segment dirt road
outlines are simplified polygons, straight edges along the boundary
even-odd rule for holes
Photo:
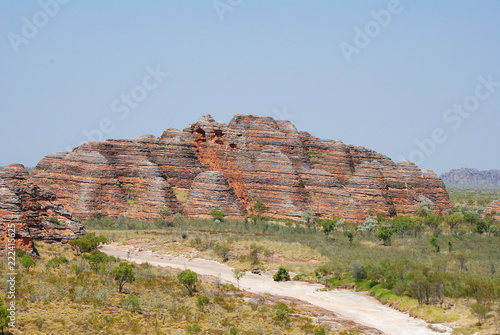
[[[426,335],[451,334],[451,329],[441,325],[437,326],[445,332],[437,332],[430,329],[427,323],[422,320],[413,318],[404,313],[395,310],[382,304],[372,297],[363,292],[355,292],[346,290],[318,291],[323,285],[296,281],[284,282],[274,282],[269,274],[256,275],[249,272],[240,280],[240,288],[255,293],[266,293],[274,295],[290,297],[302,300],[314,305],[331,311],[360,324],[378,329],[389,335]],[[101,247],[102,251],[113,256],[126,259],[129,255],[129,260],[139,263],[147,262],[153,265],[183,269],[188,268],[200,274],[216,276],[225,281],[237,284],[232,272],[232,269],[218,262],[198,258],[190,259],[183,256],[173,257],[166,255],[155,254],[150,251],[136,251],[128,255],[129,246],[121,246],[112,244]]]

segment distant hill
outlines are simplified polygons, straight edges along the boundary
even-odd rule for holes
[[[493,187],[500,187],[500,170],[496,169],[489,170],[485,171],[480,171],[476,169],[468,168],[461,168],[459,169],[453,169],[448,172],[444,173],[440,176],[444,182],[448,185],[470,186]]]

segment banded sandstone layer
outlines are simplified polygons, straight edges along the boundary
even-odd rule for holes
[[[30,177],[30,182],[57,195],[58,201],[82,220],[102,212],[114,217],[121,215],[138,218],[155,218],[160,208],[166,207],[190,217],[207,217],[212,209],[224,210],[228,217],[241,218],[247,216],[253,203],[259,198],[266,206],[265,216],[298,219],[305,210],[310,209],[322,217],[339,216],[349,221],[363,220],[371,213],[385,212],[389,215],[414,213],[421,202],[431,202],[438,213],[450,207],[448,194],[441,179],[431,171],[421,171],[415,164],[405,161],[396,164],[386,156],[365,148],[345,144],[339,141],[319,139],[306,132],[299,132],[289,121],[275,120],[270,117],[250,115],[235,115],[229,124],[215,121],[209,114],[182,130],[168,129],[159,138],[149,135],[132,140],[108,140],[104,142],[89,142],[70,151],[47,156],[41,160]]]
[[[19,164],[14,164],[0,170],[0,223],[0,253],[5,253],[7,234],[10,227],[15,227],[15,247],[28,251],[35,256],[36,250],[33,244],[34,240],[44,241],[50,243],[65,243],[70,239],[84,235],[84,226],[77,220],[57,202],[57,198],[54,193],[46,189],[42,189],[29,181],[29,175],[25,167]]]

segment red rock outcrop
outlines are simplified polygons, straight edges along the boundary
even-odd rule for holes
[[[496,220],[500,220],[500,200],[495,200],[486,205],[485,208],[484,213],[496,212],[495,213],[494,217]]]
[[[14,164],[0,170],[0,223],[0,253],[5,253],[6,241],[8,228],[15,228],[15,246],[36,255],[32,241],[42,241],[50,243],[65,243],[70,239],[84,235],[84,226],[58,203],[57,198],[52,192],[41,188],[29,182],[29,175],[25,167],[19,164]]]
[[[159,138],[149,135],[133,140],[110,140],[103,142],[89,142],[71,151],[47,156],[40,161],[28,180],[33,184],[56,193],[59,202],[81,220],[102,211],[112,216],[122,215],[140,218],[154,218],[161,207],[168,207],[187,216],[207,216],[212,209],[221,209],[230,217],[244,217],[258,198],[267,206],[264,215],[297,219],[307,208],[324,217],[338,216],[350,221],[362,220],[371,213],[384,212],[390,215],[413,214],[422,201],[431,202],[438,213],[451,206],[443,182],[433,172],[420,170],[415,164],[407,162],[395,163],[387,157],[374,151],[332,140],[321,140],[305,132],[300,132],[288,121],[275,120],[270,117],[250,115],[237,115],[227,124],[216,121],[208,115],[182,130],[168,129]]]

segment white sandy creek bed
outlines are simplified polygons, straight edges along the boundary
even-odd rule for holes
[[[451,329],[442,325],[434,325],[446,332],[437,332],[430,329],[425,321],[411,317],[407,314],[400,312],[382,304],[374,298],[363,292],[357,292],[346,290],[318,291],[323,285],[297,281],[281,282],[275,282],[269,274],[256,275],[249,272],[240,280],[240,288],[255,293],[261,294],[265,293],[278,296],[289,297],[302,300],[314,305],[331,311],[363,325],[375,328],[389,335],[422,335],[451,334]],[[183,256],[175,257],[153,253],[149,251],[135,251],[130,254],[129,260],[138,263],[148,262],[152,265],[184,269],[188,268],[200,274],[220,277],[222,281],[238,284],[233,275],[232,268],[218,262],[199,258],[190,259]],[[101,251],[113,256],[126,259],[128,255],[128,250],[132,246],[122,246],[111,244],[100,247]]]

